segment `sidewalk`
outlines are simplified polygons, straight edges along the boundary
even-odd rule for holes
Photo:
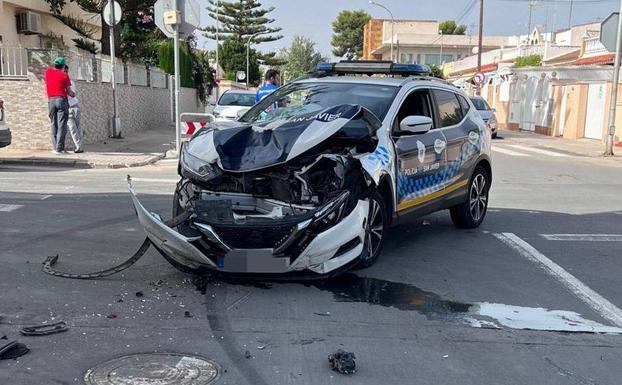
[[[62,155],[55,155],[47,150],[27,150],[6,148],[0,149],[0,164],[70,167],[83,168],[118,168],[137,167],[151,164],[165,157],[166,151],[174,147],[174,128],[166,126],[161,128],[129,134],[127,138],[115,139],[110,138],[98,143],[84,145],[84,153],[76,154],[72,152]]]
[[[605,149],[605,144],[597,140],[589,139],[577,139],[573,140],[556,137],[552,137],[531,132],[521,131],[512,131],[500,130],[498,135],[499,141],[493,141],[493,143],[511,143],[527,145],[531,147],[552,150],[563,153],[587,157],[602,157]],[[622,161],[622,147],[614,146],[614,156],[609,158]]]

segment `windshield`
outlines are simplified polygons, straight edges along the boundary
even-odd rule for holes
[[[490,108],[486,101],[484,99],[478,98],[471,98],[471,100],[474,105],[476,109],[481,111],[490,110]]]
[[[240,120],[244,122],[268,122],[277,119],[290,119],[300,117],[307,117],[333,106],[347,104],[361,105],[369,110],[382,121],[392,103],[398,88],[394,86],[363,84],[319,82],[317,83],[295,83],[281,88],[265,98],[246,113]]]
[[[217,105],[226,106],[247,106],[249,107],[255,105],[255,95],[247,93],[225,92],[221,97]]]

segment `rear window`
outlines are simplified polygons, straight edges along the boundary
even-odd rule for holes
[[[471,100],[476,109],[481,111],[490,110],[490,108],[486,101],[484,99],[480,98],[471,98]]]
[[[221,97],[217,105],[230,106],[244,106],[249,107],[255,105],[255,95],[246,93],[226,92]]]
[[[457,124],[463,119],[462,108],[455,93],[447,91],[434,89],[433,93],[437,104],[437,108],[439,117],[440,127],[445,127]]]

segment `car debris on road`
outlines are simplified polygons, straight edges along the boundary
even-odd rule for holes
[[[355,357],[354,353],[345,351],[339,348],[336,352],[329,355],[328,358],[329,363],[332,370],[337,371],[343,374],[352,374],[356,372]]]

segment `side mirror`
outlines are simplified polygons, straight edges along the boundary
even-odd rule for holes
[[[248,110],[238,110],[236,114],[237,116],[237,118],[239,118],[243,116]]]
[[[415,134],[422,134],[428,132],[432,128],[433,122],[431,118],[424,116],[412,115],[404,118],[400,123],[400,131]]]

